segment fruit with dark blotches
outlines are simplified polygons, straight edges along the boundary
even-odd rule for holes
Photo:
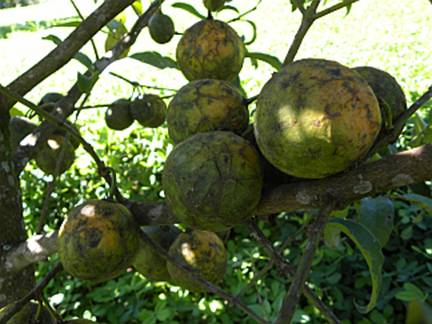
[[[148,279],[154,281],[170,281],[171,279],[167,269],[167,262],[154,248],[142,240],[140,242],[140,247],[134,258],[132,264],[136,271],[138,272]],[[147,226],[142,229],[148,236],[151,239],[167,251],[172,244],[181,232],[174,226]]]
[[[175,29],[173,20],[169,16],[164,14],[159,11],[150,18],[148,26],[151,37],[154,41],[160,44],[164,44],[169,42],[173,37],[175,33]]]
[[[130,109],[130,101],[126,99],[119,99],[112,103],[107,109],[105,115],[105,121],[108,127],[114,130],[123,130],[131,126],[134,120],[133,120]]]
[[[204,5],[208,10],[213,11],[217,11],[221,9],[224,5],[226,1],[227,0],[204,0]]]
[[[10,140],[12,151],[15,151],[16,149],[24,138],[35,130],[37,126],[29,120],[25,118],[21,117],[12,117],[10,120],[9,124]]]
[[[171,138],[176,143],[183,141],[188,137],[199,132],[205,132],[215,130],[225,130],[234,132],[240,135],[247,127],[249,116],[246,103],[244,99],[237,90],[226,81],[210,79],[206,79],[191,82],[179,90],[176,95],[170,103],[167,116],[168,131]]]
[[[177,47],[176,54],[177,61],[182,72],[188,80],[210,79],[233,80],[238,74],[242,68],[245,55],[245,48],[241,39],[235,31],[227,23],[216,20],[202,20],[185,31]]]
[[[302,178],[323,178],[342,171],[363,157],[372,146],[381,128],[381,115],[378,102],[372,90],[364,79],[350,69],[336,62],[320,59],[304,59],[290,64],[272,76],[259,95],[255,117],[255,133],[258,145],[265,158],[277,168],[290,175]]]
[[[216,284],[222,281],[226,271],[227,263],[227,253],[223,243],[219,237],[215,233],[207,231],[195,230],[190,232],[180,234],[171,246],[169,250],[169,255],[195,269],[195,273],[210,282]],[[167,265],[168,271],[174,283],[184,288],[194,292],[204,292],[209,289],[191,277],[190,272],[180,268],[168,261]]]
[[[130,105],[131,113],[133,119],[139,122],[142,126],[152,128],[156,128],[160,126],[165,122],[167,110],[167,107],[164,101],[159,96],[148,94],[139,99],[135,99]]]
[[[9,324],[56,324],[57,322],[53,315],[49,311],[47,307],[35,301],[31,301],[28,303],[10,319],[6,322]],[[6,312],[13,304],[10,304],[0,309],[0,320]]]
[[[61,262],[65,270],[78,279],[89,280],[95,283],[109,280],[121,274],[131,263],[139,247],[139,233],[133,217],[129,210],[121,204],[99,200],[92,200],[79,205],[69,213],[60,228],[58,238],[58,249]]]
[[[71,167],[75,160],[75,149],[71,143],[68,139],[61,135],[57,135],[53,134],[44,142],[38,150],[35,157],[35,161],[38,167],[43,171],[48,174],[53,175],[58,175],[63,173]]]
[[[393,128],[394,123],[399,116],[404,113],[407,108],[406,98],[401,87],[393,76],[382,70],[367,66],[363,66],[361,67],[357,67],[352,69],[361,75],[368,83],[372,89],[378,101],[383,119],[383,127],[382,131],[387,131]],[[399,135],[404,127],[401,126],[397,131]]]
[[[179,221],[192,228],[215,231],[216,232],[225,230],[235,225],[243,223],[252,217],[260,200],[263,181],[263,176],[258,154],[249,142],[233,133],[224,131],[213,131],[194,135],[177,145],[167,158],[162,177],[163,187],[168,205]]]

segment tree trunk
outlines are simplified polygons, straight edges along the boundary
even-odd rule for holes
[[[0,94],[0,259],[2,263],[5,262],[3,256],[10,250],[18,245],[26,239],[26,234],[23,221],[20,188],[19,181],[16,175],[14,165],[11,160],[12,156],[9,140],[9,122],[10,118],[8,110],[4,104],[4,99]],[[17,273],[0,272],[0,308],[7,304],[24,296],[34,285],[34,274],[33,267],[29,267]]]

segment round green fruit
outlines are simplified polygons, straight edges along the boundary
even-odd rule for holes
[[[215,231],[223,231],[235,225],[243,223],[252,217],[260,200],[263,181],[263,176],[258,154],[251,144],[244,139],[230,132],[220,131],[199,133],[178,144],[167,158],[162,177],[162,182],[168,205],[179,221],[192,228]]]
[[[141,240],[139,249],[135,256],[132,264],[136,271],[138,272],[148,279],[154,281],[170,281],[171,279],[167,269],[167,262],[153,247]],[[155,242],[160,245],[163,249],[168,250],[171,245],[180,233],[180,230],[173,226],[148,226],[143,228],[143,231]]]
[[[393,76],[386,72],[372,67],[365,66],[361,67],[357,67],[352,69],[361,75],[368,83],[372,89],[378,101],[383,119],[383,127],[382,131],[387,131],[392,129],[395,122],[401,114],[403,114],[407,108],[407,104],[405,95],[401,87]],[[397,131],[399,135],[403,129],[403,125]]]
[[[255,133],[258,145],[265,158],[276,167],[289,175],[302,178],[323,178],[342,171],[363,157],[372,146],[381,128],[381,115],[378,102],[372,90],[364,79],[350,69],[336,62],[320,59],[304,59],[290,64],[277,73],[267,82],[258,98],[255,119]]]
[[[126,99],[118,99],[107,108],[105,116],[105,121],[108,127],[114,130],[123,130],[127,128],[133,124],[133,120],[130,109],[130,101]]]
[[[226,1],[227,0],[204,0],[204,6],[210,11],[217,11],[221,9],[224,5]]]
[[[39,168],[47,174],[54,175],[58,175],[63,173],[71,167],[75,160],[75,150],[73,146],[70,141],[61,135],[57,135],[53,134],[43,143],[37,152],[35,158],[36,163]]]
[[[51,93],[46,93],[40,100],[38,104],[38,106],[41,106],[46,104],[55,103],[59,101],[65,97],[62,94],[54,92],[49,92]]]
[[[245,55],[245,48],[241,39],[235,31],[227,23],[216,20],[202,20],[186,30],[177,47],[176,53],[177,61],[182,72],[188,80],[210,79],[233,80],[238,74],[242,67]]]
[[[56,320],[49,311],[48,308],[35,301],[30,301],[19,311],[6,322],[9,324],[27,324],[31,323],[38,324],[56,324],[57,322]],[[0,320],[8,309],[14,305],[10,304],[0,309]]]
[[[151,17],[149,21],[149,26],[148,24],[150,34],[152,39],[156,42],[160,44],[164,44],[169,42],[173,37],[175,33],[175,29],[173,20],[169,16],[162,13],[158,12]]]
[[[170,256],[177,259],[195,269],[195,273],[210,282],[216,284],[222,281],[226,271],[227,263],[227,253],[223,243],[219,237],[214,233],[206,231],[196,230],[191,232],[180,234],[170,248],[169,253]],[[198,282],[191,276],[189,271],[184,270],[169,262],[167,264],[168,271],[174,283],[184,288],[194,292],[203,292],[208,291],[208,288]]]
[[[145,95],[141,98],[133,101],[130,106],[131,112],[132,117],[139,122],[142,126],[152,128],[156,128],[162,125],[165,121],[166,117],[167,107],[164,101],[159,97],[155,95]]]
[[[247,107],[244,99],[237,90],[226,81],[206,79],[204,80],[193,81],[180,89],[169,105],[167,117],[168,131],[170,136],[175,143],[179,143],[190,136],[199,132],[205,132],[215,130],[225,130],[234,132],[240,134],[247,128],[249,117]]]
[[[104,201],[93,200],[81,204],[70,212],[61,226],[58,237],[58,245],[60,260],[65,270],[78,279],[89,280],[96,283],[109,280],[121,274],[131,263],[139,246],[139,234],[133,217],[129,210],[121,204]]]

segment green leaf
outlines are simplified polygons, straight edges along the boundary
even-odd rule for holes
[[[228,5],[226,5],[222,7],[219,11],[220,12],[226,10],[234,11],[239,14],[240,12],[236,7]]]
[[[432,308],[426,303],[422,301],[416,300],[412,300],[409,304],[407,308],[407,312],[405,324],[418,324],[420,323],[425,324],[432,324]]]
[[[365,258],[368,265],[372,283],[372,291],[369,304],[365,306],[362,306],[355,303],[357,310],[362,313],[367,313],[375,307],[382,284],[382,270],[384,259],[379,242],[364,225],[357,223],[353,221],[336,218],[332,218],[328,223],[327,226],[338,228],[352,240]]]
[[[419,300],[425,300],[427,296],[423,293],[423,291],[413,284],[411,283],[405,283],[403,289],[396,294],[395,297],[400,300],[410,302],[408,301]]]
[[[256,41],[257,37],[257,27],[255,23],[253,21],[249,20],[238,20],[240,21],[248,23],[251,27],[253,32],[251,40],[247,41],[244,41],[245,46],[246,45],[250,45]]]
[[[9,112],[11,117],[21,116],[25,116],[25,115],[22,111],[15,107],[14,107],[12,108],[11,108]]]
[[[331,248],[335,248],[339,245],[340,241],[340,229],[334,226],[328,226],[328,223],[324,228],[323,236],[325,244]]]
[[[74,27],[74,28],[80,25],[82,21],[79,19],[75,19],[77,20],[73,20],[64,22],[54,23],[52,27]]]
[[[186,3],[178,2],[173,4],[172,3],[172,7],[184,10],[201,19],[206,19],[207,17],[198,12],[192,5]]]
[[[92,89],[98,78],[98,76],[96,75],[91,76],[93,77],[89,77],[78,72],[77,80],[79,89],[84,93],[88,94],[89,93],[90,93]]]
[[[245,56],[255,60],[259,60],[264,62],[270,65],[276,69],[276,70],[280,70],[280,69],[282,66],[282,64],[280,60],[276,57],[268,54],[257,52],[247,52]]]
[[[390,237],[394,224],[393,224],[395,212],[394,206],[392,200],[386,197],[377,197],[375,198],[365,198],[360,201],[360,208],[358,218],[359,223],[363,224],[379,241],[382,248],[387,243]]]
[[[430,212],[432,212],[432,199],[429,198],[418,194],[410,193],[412,194],[406,194],[401,196],[403,200],[420,205],[422,208],[427,210]]]
[[[136,14],[139,16],[143,13],[143,8],[141,0],[138,0],[133,3],[132,2],[132,7]]]
[[[145,52],[136,53],[130,56],[132,58],[147,64],[151,65],[160,69],[171,68],[179,69],[178,68],[177,63],[172,59],[168,57],[164,56],[163,56],[157,52],[153,51]]]

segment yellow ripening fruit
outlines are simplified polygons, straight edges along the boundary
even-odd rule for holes
[[[234,29],[224,22],[216,20],[202,20],[186,30],[177,47],[176,54],[177,61],[182,72],[188,80],[208,79],[233,80],[238,74],[242,68],[245,55],[245,48],[243,42]]]

